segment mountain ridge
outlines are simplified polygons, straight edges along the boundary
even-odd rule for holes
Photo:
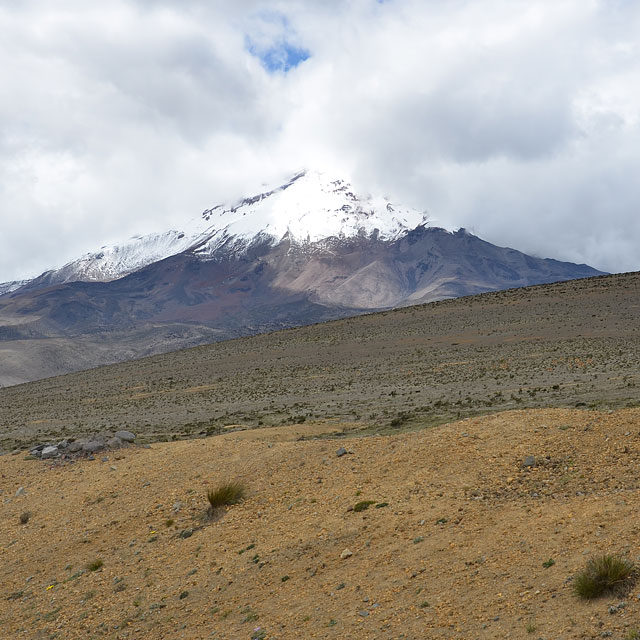
[[[356,193],[350,182],[321,172],[304,170],[295,174],[284,183],[265,192],[207,209],[198,217],[186,221],[181,228],[135,236],[124,242],[102,247],[56,269],[51,269],[28,281],[0,284],[0,295],[25,286],[32,288],[75,281],[111,281],[125,276],[153,263],[186,251],[192,251],[203,259],[214,258],[221,247],[233,239],[235,252],[240,254],[254,243],[269,239],[275,245],[287,237],[301,245],[310,244],[329,238],[345,239],[359,235],[374,236],[384,239],[395,239],[419,225],[427,223],[427,215],[416,210],[397,207],[385,198]]]
[[[221,204],[206,212],[186,231],[173,231],[136,238],[133,244],[106,248],[19,286],[5,286],[6,293],[0,296],[0,354],[4,361],[0,384],[32,380],[34,375],[51,375],[207,342],[325,321],[358,314],[498,290],[600,275],[600,271],[587,266],[529,256],[517,250],[495,246],[462,229],[451,231],[431,225],[425,212],[393,206],[386,198],[358,195],[345,180],[330,180],[317,173],[300,173],[278,188],[237,202],[229,208]],[[95,353],[79,353],[72,341],[80,342]]]

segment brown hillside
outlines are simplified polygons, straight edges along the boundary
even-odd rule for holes
[[[129,449],[107,454],[109,459],[52,465],[18,456],[1,456],[2,500],[0,520],[0,634],[3,638],[54,639],[245,639],[356,638],[421,640],[425,638],[632,638],[640,628],[640,588],[584,603],[573,595],[571,578],[591,554],[616,551],[636,561],[640,552],[640,409],[607,412],[556,409],[509,412],[466,420],[410,434],[334,440],[287,440],[327,427],[281,427]],[[247,500],[228,508],[219,520],[202,525],[206,490],[226,478],[239,478],[249,487]],[[367,511],[348,510],[361,500],[375,501]],[[536,467],[521,467],[528,454],[536,457]],[[86,566],[99,559],[104,564],[92,572]],[[26,525],[19,522],[23,513],[31,513]],[[338,458],[339,445],[349,452]]]
[[[505,409],[585,405],[598,408],[623,407],[637,404],[640,375],[640,273],[632,273],[491,293],[224,342],[31,383],[0,389],[0,450],[127,428],[149,441],[221,433],[226,425],[271,426],[307,421],[365,422],[373,433],[390,429],[393,422],[412,428]]]

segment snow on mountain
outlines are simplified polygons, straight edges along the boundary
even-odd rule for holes
[[[24,285],[27,284],[28,280],[22,280],[20,281],[13,281],[4,283],[0,283],[0,296],[6,294],[11,293],[15,291]]]
[[[232,245],[235,252],[241,251],[257,239],[279,243],[286,235],[299,246],[331,238],[343,239],[360,235],[371,236],[375,233],[380,239],[394,240],[416,227],[427,223],[427,214],[411,209],[396,207],[385,198],[357,194],[349,182],[315,171],[302,171],[293,176],[288,182],[272,190],[240,201],[231,205],[219,205],[203,212],[201,216],[191,221],[181,229],[134,237],[121,244],[102,247],[99,251],[87,254],[57,269],[45,273],[36,280],[54,284],[76,281],[108,281],[117,279],[155,262],[190,249],[204,259],[213,257],[225,245]]]
[[[183,251],[191,247],[198,239],[198,234],[190,234],[183,231],[171,230],[166,232],[134,237],[122,244],[102,247],[100,251],[87,254],[76,260],[69,263],[58,269],[43,275],[48,275],[50,283],[60,283],[74,281],[110,281],[124,276],[152,263]]]
[[[231,207],[218,206],[204,212],[202,216],[212,224],[209,239],[196,249],[202,256],[213,255],[220,246],[232,238],[241,243],[249,243],[256,237],[271,237],[274,242],[279,242],[288,234],[291,240],[299,244],[313,243],[328,238],[342,239],[362,235],[370,236],[376,233],[379,239],[394,240],[420,225],[427,224],[427,215],[412,209],[395,207],[386,198],[356,194],[350,182],[318,172],[303,171],[295,175],[290,181],[274,190],[243,200]]]

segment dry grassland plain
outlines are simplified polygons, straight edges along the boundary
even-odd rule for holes
[[[640,637],[640,584],[630,583],[598,600],[582,601],[573,594],[573,577],[593,555],[612,552],[640,562],[640,414],[637,383],[640,372],[640,276],[625,274],[453,300],[212,345],[0,390],[2,449],[22,451],[0,456],[0,637],[46,639],[240,639],[355,638],[419,640],[426,638],[610,638],[628,640]],[[72,462],[25,460],[28,445],[50,439],[107,433],[125,427],[152,448],[131,447]],[[230,478],[246,484],[247,498],[206,520],[207,490]]]

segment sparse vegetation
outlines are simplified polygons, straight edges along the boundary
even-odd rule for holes
[[[228,481],[222,483],[207,493],[207,497],[209,504],[209,511],[212,512],[220,507],[233,505],[238,503],[244,498],[246,491],[244,484],[238,481]]]
[[[638,349],[632,304],[640,289],[638,274],[609,276],[606,288],[598,279],[486,294],[469,300],[459,299],[353,319],[292,330],[288,341],[276,332],[116,365],[105,378],[101,369],[70,375],[62,386],[43,380],[21,387],[0,388],[0,422],[3,426],[2,449],[29,446],[35,437],[54,440],[107,430],[119,424],[122,389],[126,388],[128,427],[138,435],[140,443],[221,434],[227,425],[260,426],[285,425],[306,418],[305,426],[318,420],[358,421],[357,416],[372,416],[368,428],[373,434],[427,428],[453,419],[508,409],[547,406],[622,406],[637,402],[634,386],[638,378]],[[477,335],[495,335],[496,341],[488,353],[481,338],[432,349],[429,345],[466,332],[472,326]],[[502,325],[514,330],[513,340],[501,341],[494,321],[498,309]],[[66,417],[69,402],[75,406],[76,421],[63,430],[55,426]],[[527,346],[540,329],[542,340],[533,354]],[[49,422],[43,427],[39,422],[42,403],[47,404]],[[171,377],[166,377],[166,358],[170,358]],[[216,376],[212,376],[209,364],[216,361]],[[92,402],[82,401],[89,388]],[[371,348],[363,351],[358,347],[364,342]],[[384,406],[375,400],[377,394],[384,399]]]
[[[86,565],[87,570],[92,572],[98,570],[103,566],[103,562],[101,558],[96,558],[96,559]]]
[[[606,554],[591,558],[583,569],[577,573],[574,579],[574,593],[582,599],[591,599],[596,598],[620,586],[631,577],[634,571],[634,564],[630,561],[617,555]]]
[[[554,558],[549,558],[549,559],[543,562],[542,564],[543,568],[549,568],[555,564],[555,560],[552,559]]]
[[[353,510],[355,512],[361,512],[366,510],[373,504],[375,504],[375,501],[369,500],[365,500],[359,502],[354,505]]]

